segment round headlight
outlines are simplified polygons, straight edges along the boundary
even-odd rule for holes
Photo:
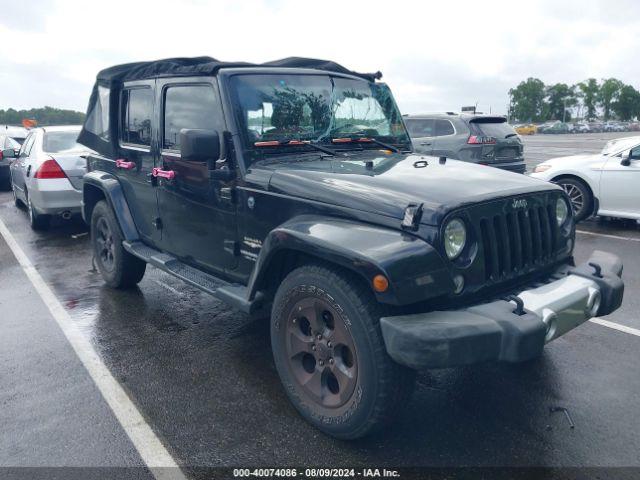
[[[454,259],[461,253],[464,248],[466,241],[466,229],[463,222],[457,219],[452,219],[446,226],[444,230],[444,245],[446,253],[449,259]]]
[[[562,198],[558,198],[556,205],[556,218],[558,226],[562,226],[566,221],[568,217],[569,212],[567,202]]]

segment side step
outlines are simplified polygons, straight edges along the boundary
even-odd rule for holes
[[[233,284],[188,265],[182,262],[172,255],[162,252],[139,241],[123,241],[123,248],[133,255],[158,268],[215,297],[233,307],[247,314],[254,315],[260,313],[264,298],[260,291],[253,300],[248,300],[248,288],[239,284]]]

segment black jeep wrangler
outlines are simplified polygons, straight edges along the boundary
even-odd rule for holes
[[[606,315],[619,307],[623,296],[622,265],[616,256],[596,251],[587,265],[572,265],[575,231],[569,200],[560,187],[524,176],[449,159],[416,155],[391,92],[376,74],[359,74],[332,62],[294,58],[264,64],[226,63],[205,57],[127,64],[99,72],[79,141],[99,153],[89,157],[84,184],[83,215],[91,230],[95,261],[107,284],[116,288],[134,287],[143,277],[147,262],[257,318],[270,318],[274,361],[290,400],[306,419],[326,433],[342,438],[358,438],[388,423],[410,395],[416,369],[446,367],[489,361],[522,362],[540,355],[544,345],[595,315]]]

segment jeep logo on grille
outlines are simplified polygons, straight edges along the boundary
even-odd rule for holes
[[[512,203],[512,208],[516,209],[521,208],[526,208],[528,204],[526,199],[514,199]]]

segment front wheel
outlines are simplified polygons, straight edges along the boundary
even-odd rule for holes
[[[95,262],[107,285],[114,288],[129,288],[134,286],[142,280],[146,269],[146,263],[140,259],[127,252],[122,245],[122,237],[114,213],[105,201],[99,201],[94,207],[91,217],[91,238]]]
[[[574,213],[575,221],[578,222],[583,220],[589,216],[592,211],[593,197],[590,190],[584,182],[575,178],[560,178],[555,182],[562,187],[569,196]]]
[[[389,424],[410,397],[416,373],[397,364],[387,355],[379,324],[382,310],[371,292],[354,276],[336,269],[311,265],[298,268],[287,276],[278,289],[274,302],[271,323],[271,339],[275,364],[289,399],[305,419],[327,434],[344,439],[352,439],[364,436]]]

